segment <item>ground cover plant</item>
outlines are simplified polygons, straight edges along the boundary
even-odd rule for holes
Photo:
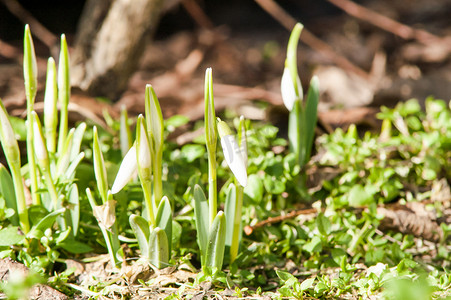
[[[150,85],[143,87],[146,107],[143,115],[130,119],[124,109],[118,122],[106,115],[107,128],[81,123],[69,130],[67,106],[70,96],[67,44],[63,35],[57,72],[54,60],[49,58],[43,124],[33,108],[36,88],[36,65],[30,29],[26,26],[24,40],[24,75],[27,100],[27,121],[11,118],[2,105],[0,112],[0,139],[8,165],[0,167],[0,253],[2,259],[13,258],[31,269],[26,277],[11,271],[8,281],[2,282],[1,289],[10,298],[21,298],[35,283],[45,283],[71,297],[94,298],[165,298],[172,299],[212,297],[296,298],[348,298],[427,299],[448,297],[451,284],[449,235],[451,110],[449,102],[429,98],[423,110],[415,99],[391,108],[382,108],[379,117],[382,121],[382,131],[359,133],[355,126],[318,137],[312,150],[320,83],[313,77],[304,100],[296,62],[297,44],[303,25],[297,24],[289,40],[285,70],[280,81],[284,102],[290,112],[288,140],[281,137],[277,128],[270,124],[251,122],[242,118],[217,118],[214,107],[213,70],[207,69],[205,79],[205,119],[194,126],[205,128],[203,135],[180,147],[168,139],[169,132],[189,121],[181,115],[164,121],[156,93]],[[26,143],[26,154],[20,152],[18,140]],[[60,116],[56,113],[57,101],[60,107]]]

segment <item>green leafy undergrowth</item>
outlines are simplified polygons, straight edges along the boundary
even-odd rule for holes
[[[392,231],[383,231],[379,227],[384,218],[377,209],[392,203],[404,204],[416,202],[424,205],[425,210],[435,211],[438,218],[445,216],[450,204],[435,194],[434,187],[440,184],[443,190],[449,189],[451,144],[451,113],[447,103],[430,98],[425,101],[425,110],[414,100],[402,103],[393,109],[382,108],[379,117],[384,122],[380,133],[365,132],[361,137],[354,125],[345,131],[338,129],[331,134],[320,136],[316,141],[316,155],[306,167],[319,173],[323,180],[312,185],[309,193],[301,187],[296,179],[301,170],[293,154],[288,154],[288,142],[278,135],[278,128],[271,125],[246,121],[248,140],[248,185],[244,188],[243,225],[253,227],[251,235],[243,235],[240,254],[231,265],[226,254],[224,263],[225,269],[213,277],[205,273],[185,279],[178,277],[158,286],[160,292],[170,299],[190,298],[202,289],[207,295],[264,297],[304,299],[345,297],[364,298],[376,295],[389,299],[409,299],[410,292],[422,299],[449,297],[451,282],[450,264],[449,225],[441,224],[441,240],[432,242],[413,235]],[[125,275],[117,271],[118,280],[81,281],[80,274],[75,275],[65,269],[68,258],[88,262],[91,256],[106,253],[106,246],[86,198],[81,194],[80,205],[81,217],[78,237],[68,245],[64,244],[64,233],[48,228],[36,233],[39,239],[26,239],[8,222],[11,212],[0,197],[1,244],[0,248],[2,257],[11,257],[39,270],[42,274],[55,275],[48,283],[67,293],[89,290],[89,295],[134,296],[120,284]],[[197,272],[200,268],[200,254],[196,243],[192,199],[195,185],[208,186],[208,159],[203,135],[181,147],[167,138],[175,128],[187,124],[188,119],[177,116],[165,121],[165,148],[163,152],[163,188],[174,209],[171,268],[176,272]],[[119,239],[125,251],[128,265],[137,265],[133,258],[139,255],[137,242],[128,222],[129,215],[142,211],[142,192],[138,182],[134,180],[116,195],[117,204],[116,211]],[[114,178],[122,158],[118,144],[119,123],[106,117],[109,129],[99,129],[99,138],[109,178]],[[92,129],[88,126],[82,146],[87,156],[77,170],[76,178],[80,189],[95,188],[91,153]],[[218,188],[224,194],[231,179],[220,152],[218,154]],[[140,279],[135,282],[145,289],[152,289],[156,277]],[[307,208],[315,208],[307,213],[300,213],[274,222],[269,219],[286,215],[293,211],[301,211]],[[192,125],[193,131],[204,125],[200,122]],[[257,226],[260,221],[269,221],[269,226]],[[208,289],[204,286],[207,280],[213,283]],[[229,124],[238,127],[238,119]],[[74,249],[81,250],[73,255]]]

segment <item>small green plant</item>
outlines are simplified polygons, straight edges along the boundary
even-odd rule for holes
[[[297,47],[299,38],[303,28],[303,24],[297,23],[294,28],[289,39],[287,50],[287,57],[285,62],[285,66],[281,82],[281,90],[283,102],[289,111],[289,118],[288,133],[290,144],[290,150],[295,154],[297,163],[301,169],[309,162],[310,158],[317,118],[317,109],[319,98],[319,82],[317,76],[311,79],[306,101],[303,101],[303,91],[302,86],[297,69]]]

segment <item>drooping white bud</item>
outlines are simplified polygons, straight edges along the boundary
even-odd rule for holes
[[[136,147],[137,146],[133,145],[126,154],[121,164],[112,187],[110,193],[115,194],[122,190],[125,185],[137,175],[138,168],[137,166]]]
[[[281,84],[281,91],[282,97],[284,104],[289,111],[293,110],[294,105],[295,100],[302,100],[301,96],[302,92],[296,91],[296,87],[293,81],[289,68],[285,67],[284,70],[282,77]],[[299,90],[302,88],[300,79],[297,75],[296,78],[296,84]]]

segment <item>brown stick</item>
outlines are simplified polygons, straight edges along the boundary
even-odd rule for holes
[[[285,215],[283,215],[275,217],[269,217],[269,218],[258,223],[252,226],[248,225],[245,226],[244,229],[245,234],[248,235],[252,234],[253,230],[264,226],[273,224],[281,222],[288,219],[295,218],[296,216],[308,214],[316,214],[317,210],[313,208],[308,208],[310,209],[296,210],[295,210]]]
[[[339,66],[344,69],[352,72],[358,75],[363,78],[368,79],[369,77],[368,73],[351,62],[346,58],[342,56],[335,52],[331,46],[324,42],[309,31],[304,28],[302,33],[299,39],[304,42],[313,49],[321,53],[325,56],[329,58]],[[272,0],[255,0],[259,5],[283,26],[287,29],[291,31],[297,22],[297,21],[275,2]]]
[[[29,24],[32,29],[34,35],[46,45],[50,50],[57,42],[58,38],[45,27],[35,18],[16,0],[0,0],[7,8],[10,12],[25,24]]]
[[[392,33],[404,39],[415,39],[424,44],[427,44],[431,42],[431,40],[438,40],[441,38],[434,35],[424,30],[419,29],[415,29],[404,24],[398,22],[381,14],[366,8],[360,5],[348,0],[327,0],[331,3],[338,7],[344,11],[348,14],[354,17],[365,21],[384,30]]]
[[[195,21],[201,28],[208,29],[212,30],[214,26],[212,21],[211,20],[208,16],[202,9],[199,5],[195,0],[182,0],[182,4],[187,11]]]

